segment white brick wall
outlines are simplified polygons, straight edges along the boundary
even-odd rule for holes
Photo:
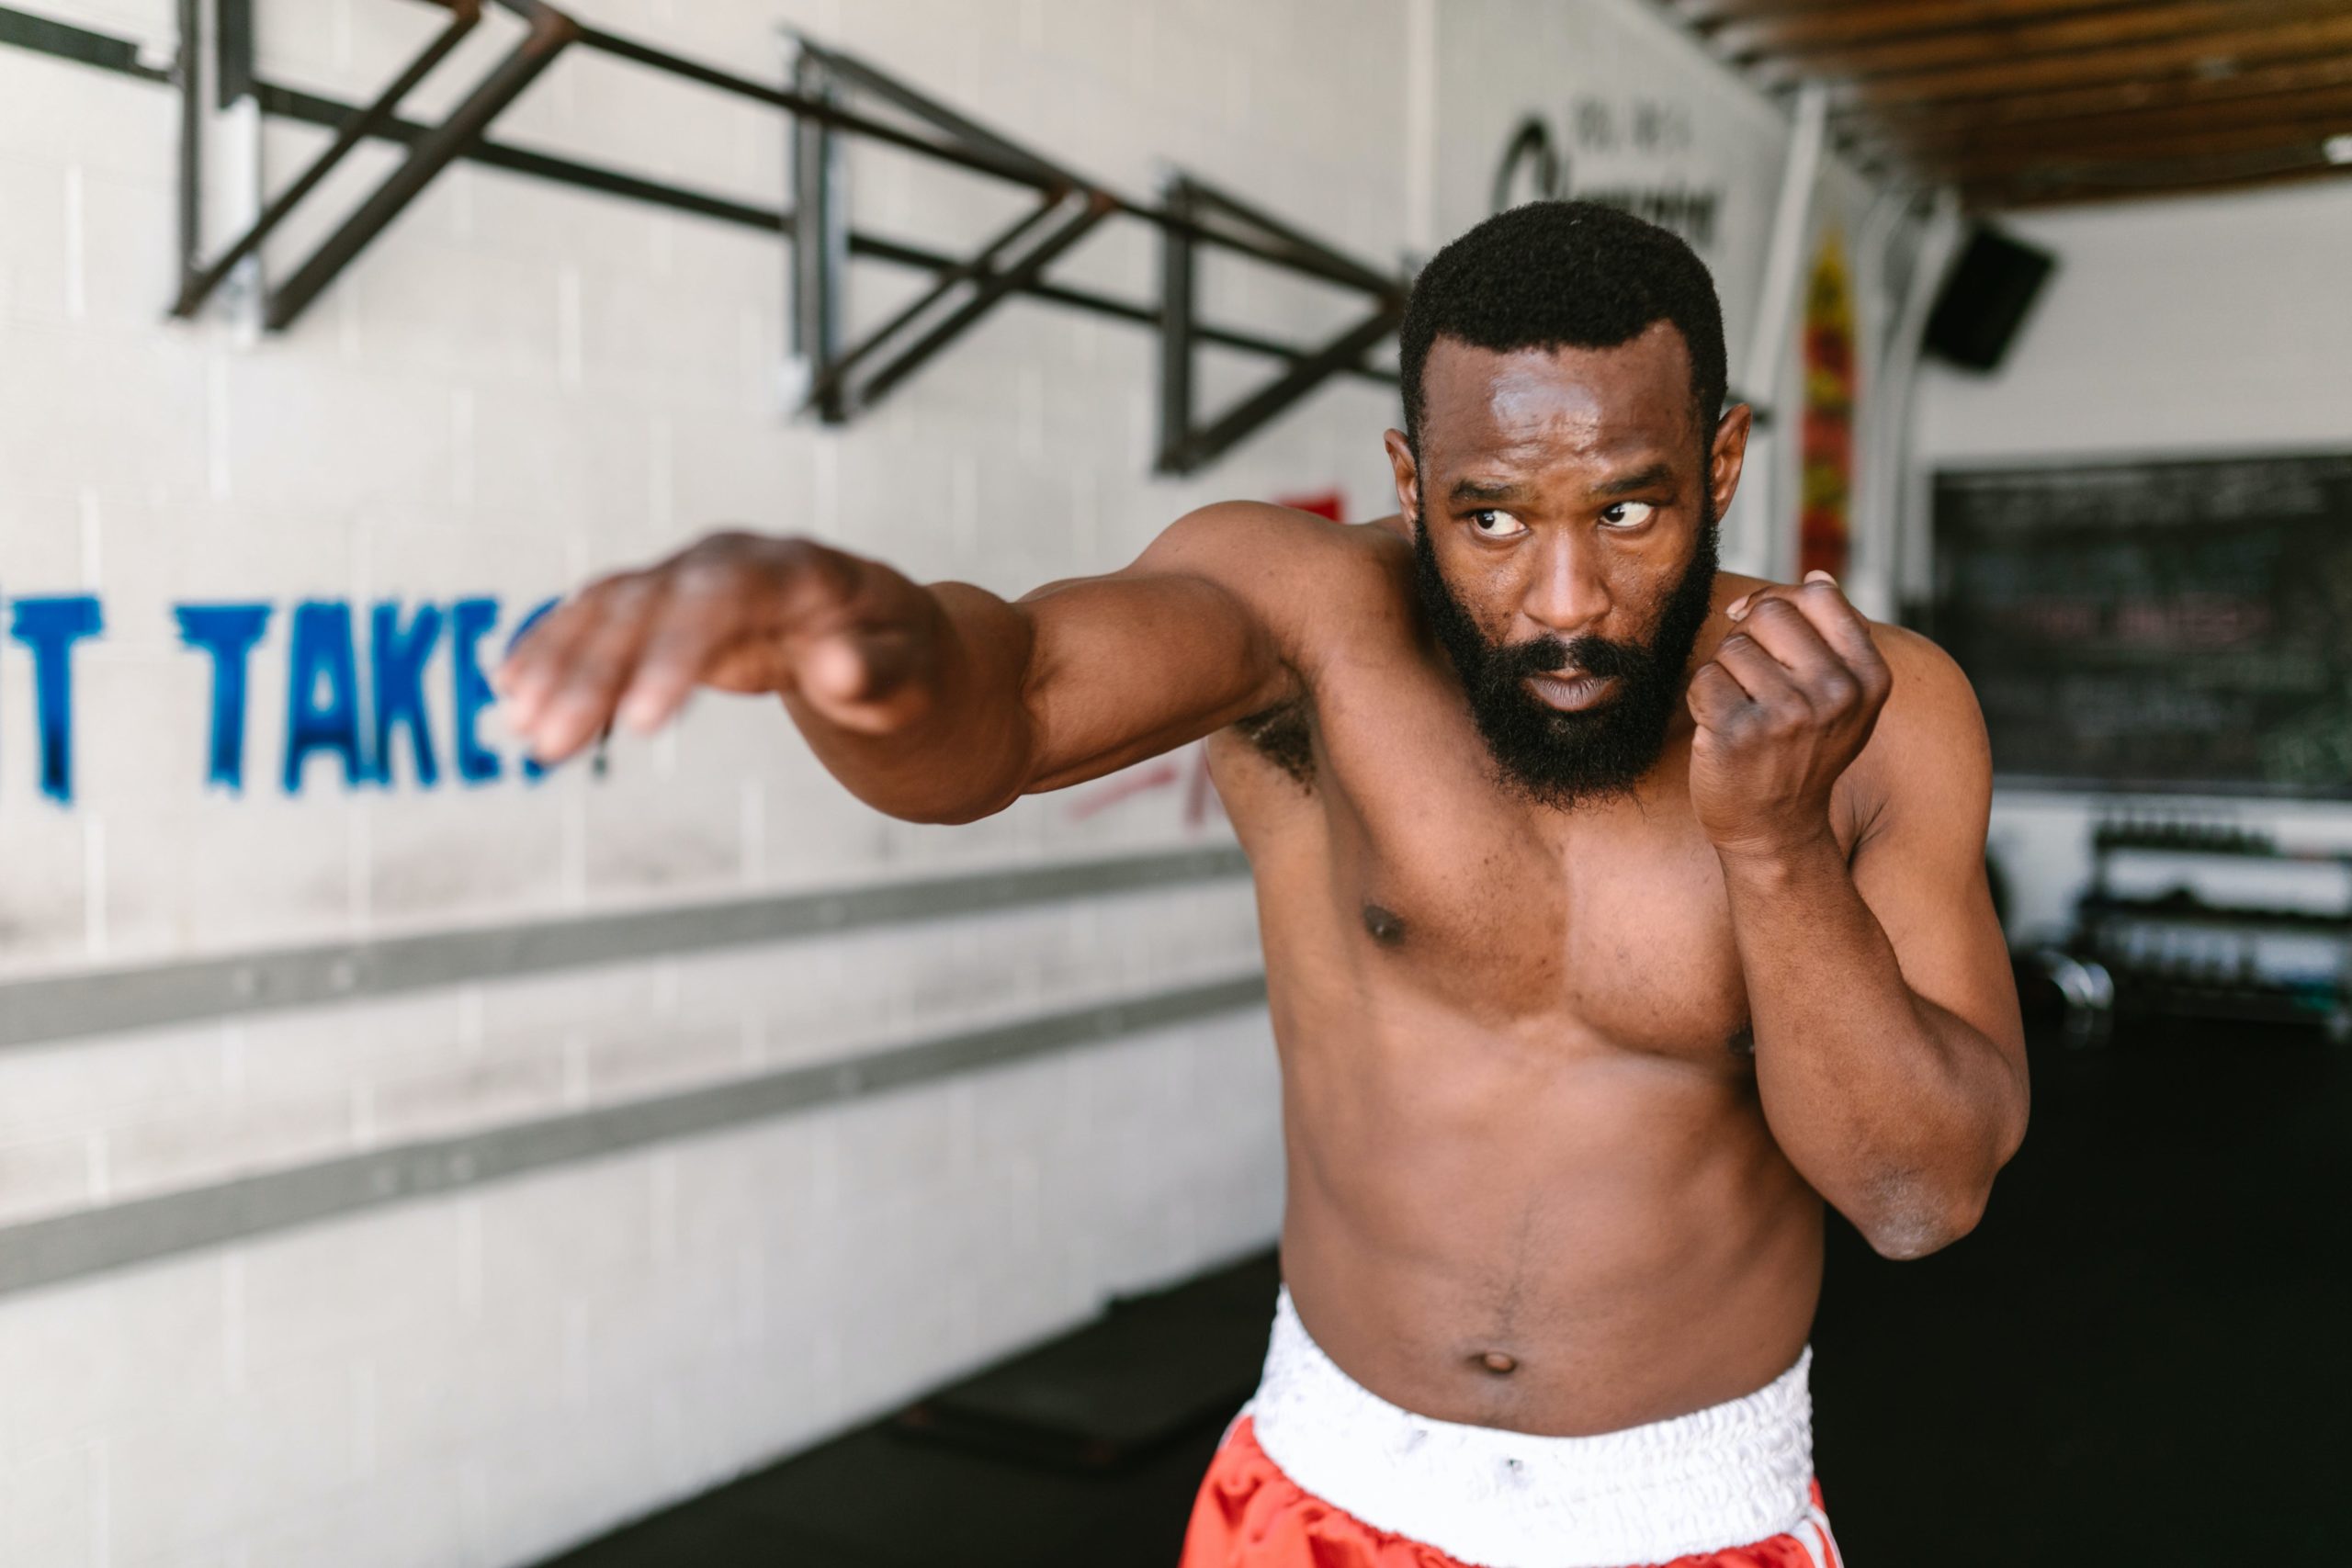
[[[808,942],[630,963],[337,1006],[0,1050],[0,1219],[32,1219],[404,1142],[440,1137],[855,1055],[908,1040],[1251,972],[1256,963],[1254,911],[1247,886],[1223,883],[869,931]]]
[[[2000,369],[1988,377],[1930,364],[1918,389],[1916,449],[1921,480],[1940,463],[2078,457],[2177,456],[2277,449],[2344,449],[2352,443],[2352,309],[2346,308],[2343,258],[2352,254],[2352,200],[2339,183],[2320,182],[2224,196],[2018,214],[2002,220],[2022,237],[2056,253],[2059,265]],[[2063,929],[2089,874],[2088,831],[2094,809],[2115,803],[2085,795],[2018,793],[1996,798],[1991,844],[2013,884],[2017,934]],[[2218,809],[2296,844],[2330,848],[2352,842],[2352,813],[2336,807],[2242,801],[2195,802],[2175,798],[2142,804],[2178,810]]]
[[[1143,329],[1016,300],[846,432],[788,423],[776,405],[787,253],[762,235],[467,165],[449,171],[287,335],[252,342],[228,319],[170,326],[175,103],[168,90],[0,47],[0,597],[87,591],[103,596],[106,635],[78,649],[74,806],[37,795],[30,656],[0,640],[0,979],[1221,840],[1222,819],[1186,820],[1183,779],[1096,812],[1056,795],[955,830],[882,819],[826,779],[769,703],[705,700],[671,737],[616,746],[608,775],[458,782],[449,646],[436,649],[423,686],[443,782],[351,788],[317,755],[298,796],[280,789],[291,605],[316,597],[354,604],[365,684],[367,606],[501,599],[485,660],[541,596],[726,522],[795,530],[1004,591],[1123,563],[1168,520],[1204,500],[1340,488],[1359,518],[1386,510],[1392,393],[1359,381],[1328,387],[1197,481],[1153,479],[1155,344]],[[1174,1278],[1270,1240],[1280,1207],[1278,1087],[1261,1009],[0,1298],[0,1567],[518,1563],[820,1436],[1091,1312],[1106,1292]],[[1248,888],[1225,883],[0,1050],[0,1226],[820,1061],[928,1035],[1247,972],[1258,962]],[[1139,197],[1175,163],[1385,265],[1412,245],[1409,168],[1441,166],[1448,224],[1476,217],[1486,182],[1408,145],[1416,0],[594,0],[582,15],[759,77],[780,72],[779,23],[805,26]],[[608,61],[570,57],[516,105],[500,137],[771,206],[784,199],[784,121]],[[368,94],[435,26],[432,10],[388,0],[262,0],[265,69],[291,86]],[[277,608],[252,660],[243,793],[206,787],[209,661],[179,642],[173,604],[265,600]],[[877,233],[960,247],[1011,206],[979,183],[861,151],[856,220]],[[1344,321],[1351,300],[1219,261],[1206,279],[1207,315],[1299,342]],[[1573,73],[1601,38],[1611,72],[1651,51],[1690,83],[1696,53],[1605,0],[1539,42]],[[1157,259],[1146,231],[1115,222],[1072,254],[1057,276],[1148,303]],[[17,0],[39,13],[169,46],[167,0]],[[497,17],[418,98],[429,113],[514,33]],[[272,182],[324,136],[273,123],[263,140]],[[853,305],[869,320],[912,281],[861,264]],[[1204,355],[1210,406],[1269,367]],[[278,271],[336,215],[331,202],[270,250]],[[368,148],[333,188],[349,197],[391,154]]]
[[[958,1369],[1082,1316],[1109,1291],[1167,1278],[1170,1260],[1206,1260],[1258,1245],[1275,1224],[1275,1087],[1261,1015],[1171,1031],[587,1166],[0,1302],[0,1561],[24,1564],[350,1561],[341,1551],[304,1558],[293,1543],[363,1536],[387,1564],[519,1562],[890,1405]]]

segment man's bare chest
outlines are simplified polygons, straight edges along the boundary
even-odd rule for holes
[[[1342,919],[1351,905],[1372,945],[1361,961],[1369,972],[1451,1001],[1460,1012],[1498,1024],[1571,1022],[1623,1048],[1679,1054],[1695,1044],[1718,1044],[1745,1021],[1746,1010],[1723,887],[1711,854],[1693,855],[1688,845],[1653,837],[1562,852],[1555,846],[1467,831],[1430,832],[1426,825],[1394,819],[1342,823],[1331,838],[1330,886]]]
[[[1502,787],[1468,717],[1396,703],[1385,724],[1301,712],[1285,719],[1273,751],[1245,733],[1220,736],[1211,749],[1216,778],[1254,862],[1271,963],[1292,962],[1375,1008],[1427,1007],[1489,1032],[1720,1063],[1745,1044],[1747,1011],[1720,865],[1686,805],[1687,748],[1672,741],[1638,795],[1563,814],[1532,807]]]

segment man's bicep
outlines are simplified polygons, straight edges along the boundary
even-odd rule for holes
[[[1034,730],[1030,792],[1066,787],[1173,749],[1295,694],[1296,682],[1244,554],[1254,546],[1261,554],[1260,570],[1279,570],[1280,539],[1250,536],[1250,510],[1225,506],[1194,513],[1172,526],[1131,568],[1103,577],[1067,581],[1038,590],[1013,606],[1027,622],[1032,640],[1023,701]]]
[[[1980,711],[1965,679],[1945,655],[1923,639],[1905,637],[1898,647],[1881,637],[1897,682],[1871,746],[1883,804],[1854,853],[1854,885],[1885,932],[1910,988],[2012,1052],[2022,1050],[2022,1035],[2006,942],[1990,894],[1984,860],[1991,790],[1990,752]]]

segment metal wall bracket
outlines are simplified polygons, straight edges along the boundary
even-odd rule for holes
[[[1044,270],[1121,206],[1117,199],[1049,160],[978,125],[915,89],[851,57],[801,38],[794,84],[800,95],[832,106],[853,91],[871,95],[938,135],[941,145],[988,160],[1037,191],[1037,203],[973,253],[941,270],[932,287],[852,346],[840,344],[849,249],[847,190],[834,128],[805,118],[796,122],[794,160],[800,242],[795,267],[797,342],[811,366],[808,406],[828,423],[843,423],[868,408],[1012,295],[1040,280]]]
[[[571,19],[537,0],[500,0],[527,24],[527,34],[446,118],[412,141],[408,155],[277,288],[263,285],[263,322],[273,332],[287,329],[381,231],[581,35]],[[403,101],[480,23],[481,0],[424,0],[451,13],[449,22],[371,103],[346,117],[326,147],[220,254],[206,262],[200,255],[200,76],[196,53],[201,30],[197,0],[181,0],[182,52],[177,82],[184,96],[181,175],[182,284],[171,314],[190,318],[364,140],[384,133]],[[224,101],[248,96],[255,89],[252,0],[221,0],[216,22],[220,87]]]
[[[791,161],[795,201],[790,313],[794,351],[809,370],[809,380],[800,401],[828,423],[844,423],[849,412],[838,371],[852,239],[845,151],[841,136],[829,123],[797,116],[791,125]],[[813,102],[837,107],[840,96],[819,53],[802,44],[793,65],[794,90]]]
[[[1190,474],[1206,467],[1338,373],[1358,368],[1365,355],[1396,330],[1403,316],[1408,285],[1345,255],[1272,217],[1188,175],[1178,175],[1163,192],[1161,351],[1160,442],[1156,466],[1161,473]],[[1204,426],[1196,416],[1195,353],[1204,335],[1198,327],[1197,252],[1202,242],[1221,240],[1281,255],[1293,269],[1367,292],[1376,301],[1371,314],[1321,345],[1300,355],[1265,385]]]

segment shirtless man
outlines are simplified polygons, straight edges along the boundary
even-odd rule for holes
[[[1402,515],[1351,528],[1253,502],[1212,505],[1175,522],[1128,569],[1006,600],[957,582],[920,586],[884,565],[802,539],[718,535],[654,567],[602,581],[548,619],[500,674],[511,717],[544,758],[573,753],[614,718],[650,729],[702,685],[777,694],[821,761],[861,800],[904,819],[963,823],[1208,736],[1213,776],[1253,867],[1283,1093],[1288,1178],[1277,1318],[1261,1393],[1229,1431],[1194,1508],[1185,1568],[1602,1568],[1668,1562],[1783,1568],[1836,1561],[1811,1473],[1807,1337],[1821,1281],[1825,1199],[1888,1258],[1918,1258],[1968,1233],[2025,1128],[2027,1084],[2018,1008],[1982,865],[1990,785],[1986,737],[1966,681],[1931,643],[1861,618],[1826,577],[1787,587],[1717,571],[1713,531],[1739,480],[1751,412],[1728,409],[1720,312],[1706,269],[1679,239],[1605,208],[1545,202],[1498,214],[1444,249],[1418,279],[1400,340],[1407,428],[1385,434]]]

